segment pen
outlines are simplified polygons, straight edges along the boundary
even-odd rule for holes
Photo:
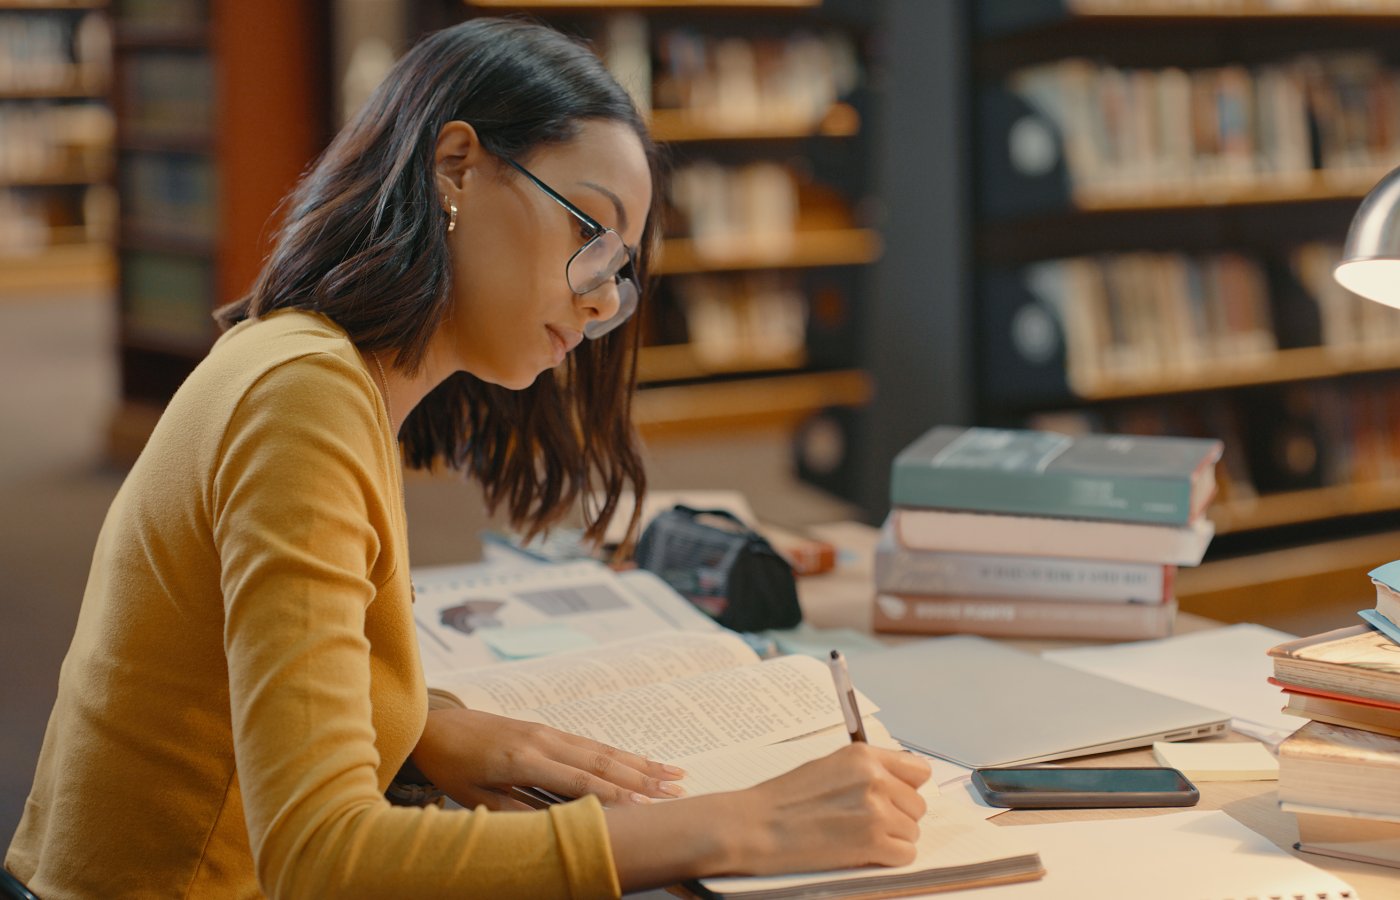
[[[851,741],[865,743],[867,740],[855,695],[855,691],[851,681],[845,659],[839,651],[832,649],[830,653],[830,666],[837,693]]]

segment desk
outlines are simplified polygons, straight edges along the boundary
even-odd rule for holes
[[[1211,810],[1218,809],[1306,861],[1347,880],[1364,900],[1400,896],[1400,870],[1294,851],[1291,847],[1298,838],[1296,819],[1277,807],[1276,782],[1208,782],[1198,785],[1202,797],[1196,809]],[[799,580],[799,596],[807,623],[819,628],[848,628],[869,632],[873,583],[872,555],[877,530],[849,522],[807,529],[815,536],[830,541],[854,558],[845,558],[834,573]],[[989,820],[1001,826],[1167,814],[1178,810],[1121,809],[1117,810],[1011,810]],[[1071,766],[1156,766],[1150,748],[1076,758],[1056,763]],[[1177,619],[1178,634],[1215,627],[1221,623],[1183,613]],[[1076,645],[1075,641],[1007,641],[1014,646],[1031,651]],[[892,635],[887,638],[893,643],[924,638]],[[1253,740],[1240,734],[1212,740]]]

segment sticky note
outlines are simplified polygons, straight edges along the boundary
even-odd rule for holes
[[[550,623],[544,624],[477,629],[476,633],[498,655],[510,659],[531,658],[593,646],[597,643],[592,637],[567,625]]]
[[[1278,761],[1263,744],[1251,741],[1223,742],[1212,741],[1195,743],[1154,742],[1153,754],[1161,765],[1178,769],[1194,782],[1225,781],[1265,781],[1278,779]]]

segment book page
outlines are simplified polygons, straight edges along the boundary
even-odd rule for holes
[[[679,678],[756,663],[759,657],[742,640],[730,633],[670,633],[651,636],[549,657],[441,675],[429,680],[432,687],[455,697],[469,708],[501,714],[549,706]]]
[[[529,632],[546,628],[570,632],[574,646],[600,645],[650,634],[714,629],[713,623],[705,624],[701,612],[682,615],[683,598],[664,611],[649,597],[640,597],[615,573],[597,562],[580,562],[561,565],[513,565],[485,563],[413,570],[416,599],[413,610],[424,672],[431,685],[446,673],[501,663],[511,658],[500,651],[513,631]],[[488,636],[506,640],[489,641]]]
[[[792,656],[737,668],[728,668],[670,682],[647,684],[621,691],[515,713],[515,717],[540,722],[665,762],[728,747],[753,747],[778,742],[844,722],[828,665],[808,657]]]

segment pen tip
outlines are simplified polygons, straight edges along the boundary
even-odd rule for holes
[[[830,651],[830,658],[834,660],[839,659],[840,655],[838,650],[834,649]]]

